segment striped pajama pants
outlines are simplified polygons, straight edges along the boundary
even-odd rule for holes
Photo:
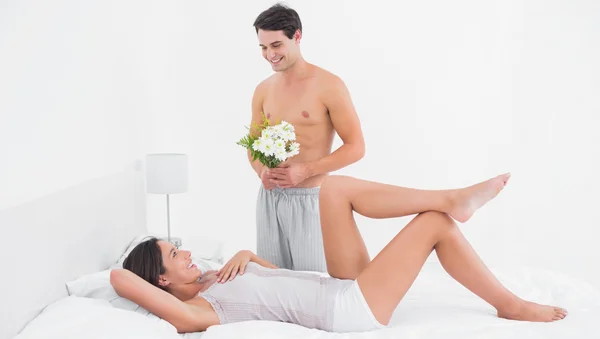
[[[327,272],[320,224],[319,201],[319,187],[309,188],[275,188],[267,191],[261,184],[258,194],[256,208],[257,246],[257,255],[279,267],[299,271],[310,271]]]

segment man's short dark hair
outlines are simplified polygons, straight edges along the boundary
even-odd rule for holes
[[[302,26],[300,18],[296,11],[282,4],[279,3],[272,6],[258,15],[258,16],[253,24],[257,33],[259,29],[273,31],[283,31],[286,36],[291,39],[297,30],[302,31]]]

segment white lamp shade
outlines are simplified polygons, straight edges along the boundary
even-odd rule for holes
[[[148,154],[146,157],[146,188],[148,193],[161,194],[170,194],[183,193],[187,191],[188,181],[188,159],[186,154],[164,153],[159,154]]]

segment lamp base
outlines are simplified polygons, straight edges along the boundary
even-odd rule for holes
[[[170,242],[177,248],[181,247],[182,243],[182,242],[181,238],[177,237],[170,237]],[[160,240],[167,241],[168,243],[168,237],[164,236],[166,237],[161,237]]]

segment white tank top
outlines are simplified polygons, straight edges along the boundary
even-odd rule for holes
[[[231,281],[224,283],[216,282],[205,291],[198,294],[211,304],[220,319],[221,324],[251,320],[268,320],[294,323],[305,327],[331,331],[333,320],[333,310],[336,294],[345,285],[345,281],[308,272],[301,272],[284,269],[269,269],[252,262],[247,265],[244,275],[238,275]]]

